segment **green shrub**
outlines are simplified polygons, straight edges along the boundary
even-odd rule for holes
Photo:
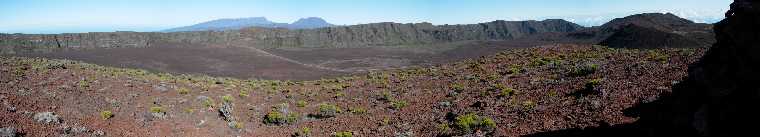
[[[514,95],[515,92],[514,89],[510,88],[507,88],[503,90],[502,89],[499,95],[501,97],[508,97]]]
[[[300,100],[296,102],[296,106],[299,107],[305,107],[307,104],[307,102],[303,100]]]
[[[286,123],[291,124],[297,122],[300,116],[298,113],[294,112],[290,112],[287,116],[286,119]]]
[[[163,113],[164,111],[162,107],[155,106],[157,107],[152,107],[150,108],[150,112],[155,113]]]
[[[189,89],[185,88],[180,88],[176,91],[178,91],[178,93],[183,95],[186,94],[187,94],[191,91]]]
[[[345,96],[345,93],[339,92],[337,92],[334,97],[337,98],[339,98]]]
[[[587,81],[585,85],[588,89],[589,87],[593,88],[593,86],[600,85],[602,81],[602,79],[594,79]]]
[[[652,61],[655,61],[664,63],[668,61],[670,57],[666,54],[663,54],[656,51],[650,51],[647,55],[648,59]]]
[[[388,91],[383,91],[381,95],[378,99],[379,100],[389,101],[393,99],[390,92]]]
[[[468,133],[472,132],[473,128],[474,128],[480,125],[479,121],[477,120],[478,118],[479,117],[472,113],[469,114],[458,116],[455,118],[455,124],[459,129],[464,131],[464,132]]]
[[[558,92],[554,90],[550,90],[547,94],[547,96],[552,97],[557,97],[558,96]]]
[[[481,126],[483,126],[490,129],[494,129],[496,128],[496,124],[492,119],[488,118],[483,118],[482,121]]]
[[[266,114],[264,118],[264,122],[265,124],[274,125],[280,125],[289,123],[295,121],[295,119],[291,119],[291,117],[287,117],[281,113],[276,111],[272,111],[267,114]]]
[[[409,104],[405,101],[401,100],[394,100],[392,101],[391,102],[391,108],[397,110],[398,110],[408,105]]]
[[[599,65],[595,64],[584,64],[586,65],[577,66],[574,68],[572,70],[570,74],[572,76],[584,76],[589,75],[594,73],[599,69]]]
[[[233,100],[232,96],[228,95],[224,95],[226,96],[222,96],[223,101],[226,102],[232,102]]]
[[[543,58],[535,58],[531,60],[530,66],[536,67],[534,66],[542,66],[547,64],[550,62],[547,59]]]
[[[185,111],[187,113],[192,113],[196,110],[191,108],[190,108],[186,108]]]
[[[337,106],[324,103],[320,103],[318,108],[319,110],[319,114],[317,114],[321,117],[333,117],[337,115],[339,113],[341,113],[341,109]]]
[[[485,79],[481,81],[487,81],[485,82],[491,81],[495,81],[501,79],[500,75],[493,74],[487,75]]]
[[[349,112],[351,112],[353,114],[364,114],[368,111],[366,109],[358,107],[354,107],[356,108],[349,108]]]
[[[203,101],[203,106],[206,107],[212,107],[214,106],[214,102],[213,99],[209,98]]]
[[[248,97],[250,95],[248,90],[242,90],[239,92],[239,96],[242,97]]]
[[[511,65],[509,71],[510,74],[519,74],[523,72],[524,70],[521,66],[517,65]]]
[[[111,111],[101,111],[100,116],[101,114],[101,117],[105,120],[112,118],[114,115]]]
[[[443,123],[439,124],[436,126],[439,131],[439,132],[443,132],[445,133],[450,131],[451,130],[449,126],[450,125],[446,123]]]
[[[298,137],[305,137],[310,135],[311,131],[311,129],[307,127],[304,127],[299,130],[301,131],[297,131],[293,136]]]
[[[593,94],[595,90],[594,91],[594,87],[601,84],[602,80],[603,79],[594,79],[587,81],[584,86],[585,88],[581,90],[578,92],[580,95]]]
[[[457,116],[454,123],[459,130],[466,134],[472,133],[474,131],[478,129],[486,131],[491,131],[495,129],[496,128],[496,124],[495,123],[492,119],[484,117],[479,116],[473,113],[467,113],[469,114],[461,115]]]
[[[233,122],[235,121],[229,123],[231,127],[232,128],[237,129],[241,129],[243,128],[243,124],[240,122]]]
[[[495,84],[493,85],[492,86],[492,90],[499,91],[499,97],[508,97],[515,94],[515,90],[506,86],[502,84]]]
[[[534,101],[529,101],[529,100],[527,101],[523,101],[522,105],[524,109],[529,110],[531,110],[535,108],[536,107],[536,103],[532,102]]]
[[[86,79],[82,79],[78,82],[78,86],[81,88],[86,88],[90,87],[90,82]]]
[[[454,85],[453,83],[450,87],[451,89],[455,91],[460,92],[464,90],[464,86],[462,84],[456,83]]]
[[[333,137],[352,137],[353,135],[353,133],[349,131],[340,131],[342,132],[337,132],[333,133]]]

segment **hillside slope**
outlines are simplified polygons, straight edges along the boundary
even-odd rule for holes
[[[33,58],[1,57],[0,84],[2,104],[0,127],[15,127],[19,133],[34,136],[82,135],[139,136],[290,136],[295,134],[317,136],[328,136],[332,134],[352,134],[356,136],[391,136],[398,135],[421,136],[473,135],[516,136],[558,129],[592,127],[609,124],[613,125],[634,122],[636,118],[627,116],[621,111],[640,102],[656,99],[660,94],[670,92],[671,85],[686,75],[686,67],[703,54],[703,49],[632,50],[585,46],[559,45],[555,46],[510,50],[486,57],[427,68],[412,68],[394,71],[382,71],[351,77],[300,82],[247,80],[157,73],[150,73],[140,70],[112,68],[70,61]]]
[[[707,24],[695,23],[689,20],[681,18],[669,13],[665,14],[657,13],[646,13],[642,14],[632,15],[627,17],[615,19],[597,28],[603,40],[600,44],[612,47],[641,48],[661,48],[668,47],[672,48],[685,47],[708,47],[715,42],[714,34],[711,29],[712,25]]]

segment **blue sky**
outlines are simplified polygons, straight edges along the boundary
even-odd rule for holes
[[[266,17],[275,22],[291,22],[303,17],[321,17],[334,24],[346,25],[379,22],[400,22],[404,23],[429,22],[436,24],[467,24],[498,20],[539,20],[547,18],[562,18],[579,22],[584,25],[594,25],[599,23],[593,19],[604,17],[603,21],[613,17],[620,17],[630,14],[644,12],[677,12],[690,19],[708,18],[705,22],[714,21],[726,11],[731,0],[0,0],[0,33],[51,33],[105,31],[155,31],[175,27],[184,26],[221,18]]]

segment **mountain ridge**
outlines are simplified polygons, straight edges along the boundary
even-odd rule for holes
[[[127,47],[147,47],[155,43],[167,42],[176,43],[214,45],[228,45],[253,46],[263,48],[294,47],[358,47],[392,45],[426,45],[438,43],[472,40],[510,40],[547,32],[569,32],[578,30],[582,26],[562,20],[547,20],[543,21],[496,21],[476,24],[458,25],[433,25],[429,23],[378,23],[310,29],[295,29],[251,27],[232,31],[197,31],[164,33],[158,32],[108,32],[86,33],[52,34],[0,34],[0,45],[7,45],[0,48],[0,52],[5,53],[41,52],[72,48],[77,49]]]
[[[591,44],[600,44],[611,47],[640,48],[661,48],[659,47],[630,45],[613,45],[626,43],[625,40],[648,35],[642,34],[634,34],[643,32],[664,33],[656,35],[669,37],[646,37],[650,43],[640,43],[640,45],[661,45],[668,48],[671,44],[672,39],[687,39],[698,44],[680,43],[678,47],[707,47],[715,41],[709,24],[694,23],[671,14],[652,13],[627,16],[598,27],[586,27],[561,19],[549,19],[541,21],[508,21],[500,20],[475,24],[441,25],[435,25],[426,22],[420,23],[399,23],[387,22],[308,29],[300,29],[249,27],[238,30],[220,31],[195,31],[163,33],[159,32],[108,32],[86,33],[50,34],[0,34],[0,45],[5,45],[0,48],[0,53],[5,54],[37,52],[48,52],[58,50],[98,48],[133,47],[147,47],[155,43],[171,43],[195,45],[248,46],[266,49],[288,47],[317,48],[338,48],[405,45],[414,46],[420,46],[463,41],[484,41],[521,39],[534,42]],[[318,20],[306,18],[293,23],[313,22],[321,22]],[[635,24],[639,27],[623,27],[629,24]],[[651,31],[642,28],[651,28],[658,31]],[[612,35],[620,32],[620,35]]]

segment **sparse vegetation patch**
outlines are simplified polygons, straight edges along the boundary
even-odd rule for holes
[[[101,111],[100,116],[101,114],[101,118],[103,118],[105,120],[112,118],[114,115],[111,111]]]

